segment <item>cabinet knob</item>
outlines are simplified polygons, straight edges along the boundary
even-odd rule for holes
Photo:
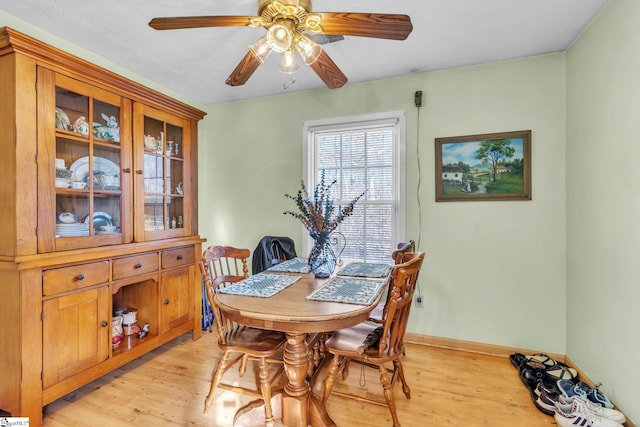
[[[101,325],[103,328],[108,326],[108,322],[106,321],[102,321]]]
[[[136,174],[142,175],[143,174],[143,170],[136,170]]]
[[[177,258],[177,260],[182,260],[183,258],[183,256],[182,255],[178,255]]]
[[[131,171],[131,168],[125,168],[124,167],[123,172],[128,173],[132,172]]]
[[[85,278],[84,274],[78,274],[76,277],[79,281],[84,279]]]
[[[164,302],[164,305],[168,305],[169,304],[169,300],[167,298]]]
[[[142,268],[142,264],[141,263],[137,263],[135,266],[136,269],[138,269]]]

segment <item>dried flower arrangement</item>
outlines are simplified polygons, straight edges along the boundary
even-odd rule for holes
[[[330,196],[332,187],[337,183],[336,179],[327,184],[325,178],[325,171],[322,170],[320,182],[314,187],[313,198],[310,198],[306,187],[304,181],[301,181],[301,187],[295,195],[285,194],[286,197],[294,201],[299,211],[300,212],[286,211],[283,214],[292,216],[297,219],[300,220],[314,240],[330,235],[346,217],[350,216],[353,212],[354,206],[360,198],[364,196],[364,192],[343,206],[335,206],[333,201]]]

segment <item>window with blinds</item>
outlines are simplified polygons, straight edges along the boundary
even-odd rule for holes
[[[314,188],[324,170],[326,182],[337,181],[331,191],[335,204],[345,204],[364,192],[364,196],[357,202],[353,214],[341,223],[338,230],[344,235],[347,242],[341,258],[371,261],[388,261],[398,241],[404,240],[404,145],[404,113],[395,112],[386,114],[372,115],[305,123],[306,145],[306,172],[308,188]]]

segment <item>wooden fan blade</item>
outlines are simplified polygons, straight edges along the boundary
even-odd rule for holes
[[[252,53],[254,52],[249,51],[236,67],[229,77],[228,77],[225,84],[232,86],[239,86],[245,84],[251,76],[261,64],[260,60]]]
[[[316,61],[309,65],[311,69],[318,75],[325,84],[325,85],[331,89],[339,88],[343,86],[347,83],[348,79],[324,50],[323,50]]]
[[[406,15],[392,14],[356,13],[332,12],[319,12],[322,18],[321,25],[324,34],[331,35],[344,35],[399,40],[405,40],[411,32],[413,28],[410,17]]]
[[[149,26],[157,30],[185,29],[192,28],[214,27],[237,26],[248,26],[255,17],[245,16],[193,16],[191,17],[174,17],[154,18],[149,22]]]

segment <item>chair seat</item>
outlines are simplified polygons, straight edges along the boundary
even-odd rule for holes
[[[276,353],[285,341],[285,336],[283,332],[254,328],[242,325],[235,325],[237,326],[225,334],[226,343],[220,345],[224,350],[231,351],[240,351],[256,357],[267,357]]]
[[[326,342],[326,347],[330,353],[348,356],[358,358],[362,356],[357,350],[363,343],[369,334],[373,332],[378,326],[362,323],[355,326],[335,331],[331,337]],[[374,359],[378,358],[378,345],[368,350],[364,354],[369,358]]]

